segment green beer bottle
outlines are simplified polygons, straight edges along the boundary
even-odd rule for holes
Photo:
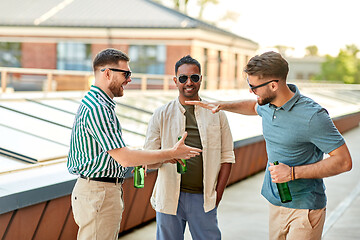
[[[186,173],[187,169],[186,159],[181,159],[181,160],[185,165],[186,166],[181,165],[178,161],[177,164],[177,172],[181,174],[182,174]],[[181,138],[181,137],[180,135],[178,138],[178,142]]]
[[[134,176],[133,174],[134,182],[134,187],[137,188],[143,188],[144,186],[144,168],[143,170],[142,166],[138,166],[134,167]]]
[[[292,200],[292,199],[289,187],[287,182],[284,183],[276,183],[277,185],[278,190],[281,200],[282,204],[283,203],[291,202]],[[275,165],[278,165],[278,161],[276,161],[272,163]]]

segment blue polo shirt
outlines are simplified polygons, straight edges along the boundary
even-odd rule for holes
[[[296,94],[286,103],[280,107],[269,104],[257,107],[257,112],[262,118],[263,134],[266,142],[266,146],[269,162],[278,161],[290,166],[294,166],[305,165],[315,163],[323,159],[324,153],[328,153],[343,145],[345,141],[334,125],[327,111],[311,99],[300,94],[298,88],[294,85],[288,84],[289,88]],[[268,169],[269,164],[268,162],[266,170],[261,194],[273,205],[297,209],[320,209],[326,207],[326,202],[325,187],[322,179],[297,179],[288,183],[292,197],[292,201],[287,203],[281,203],[276,183],[273,183]]]

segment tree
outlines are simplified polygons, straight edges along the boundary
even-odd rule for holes
[[[287,54],[286,55],[287,50],[294,50],[294,48],[292,47],[281,45],[277,45],[273,47],[276,48],[282,56],[286,56]]]
[[[180,9],[180,0],[173,0],[174,6],[175,9],[179,11]]]
[[[318,56],[318,47],[316,45],[313,45],[306,47],[306,56]]]
[[[172,5],[172,8],[185,14],[187,14],[188,5],[190,0],[172,0],[170,5]],[[219,0],[197,0],[197,4],[200,8],[197,18],[200,19],[202,19],[205,8],[208,4],[218,4],[219,2]],[[169,0],[154,0],[157,2],[161,4],[165,4],[165,2],[169,3]]]
[[[201,19],[203,18],[203,13],[206,6],[207,5],[210,3],[214,4],[218,4],[220,2],[217,0],[198,0],[197,2],[200,7],[199,14],[198,13],[198,18]]]
[[[329,55],[326,55],[326,60],[322,65],[322,69],[320,74],[315,77],[316,80],[322,80],[339,81],[352,84],[356,83],[360,83],[360,59],[357,57],[360,50],[356,45],[347,45],[345,49],[341,49],[337,57],[333,57]]]

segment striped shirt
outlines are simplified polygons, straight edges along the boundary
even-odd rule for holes
[[[123,178],[128,168],[123,167],[113,159],[107,151],[118,148],[121,148],[126,146],[122,138],[121,126],[115,112],[115,102],[104,92],[99,88],[95,86],[91,86],[90,90],[82,100],[76,115],[72,131],[69,154],[67,164],[68,169],[71,174],[80,174],[87,177],[119,177]]]

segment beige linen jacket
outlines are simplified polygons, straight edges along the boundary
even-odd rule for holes
[[[208,110],[195,105],[195,115],[203,148],[203,163],[204,211],[207,212],[215,208],[216,202],[216,190],[217,180],[220,169],[222,163],[234,163],[235,159],[233,149],[233,140],[229,125],[225,113],[221,111],[215,114]],[[158,149],[167,149],[171,148],[176,144],[178,137],[184,133],[186,123],[185,110],[178,98],[157,109],[154,113],[149,123],[144,148],[153,150]],[[151,199],[152,207],[159,212],[169,214],[176,215],[180,190],[181,175],[177,173],[176,164],[165,163],[158,170],[158,174]]]

